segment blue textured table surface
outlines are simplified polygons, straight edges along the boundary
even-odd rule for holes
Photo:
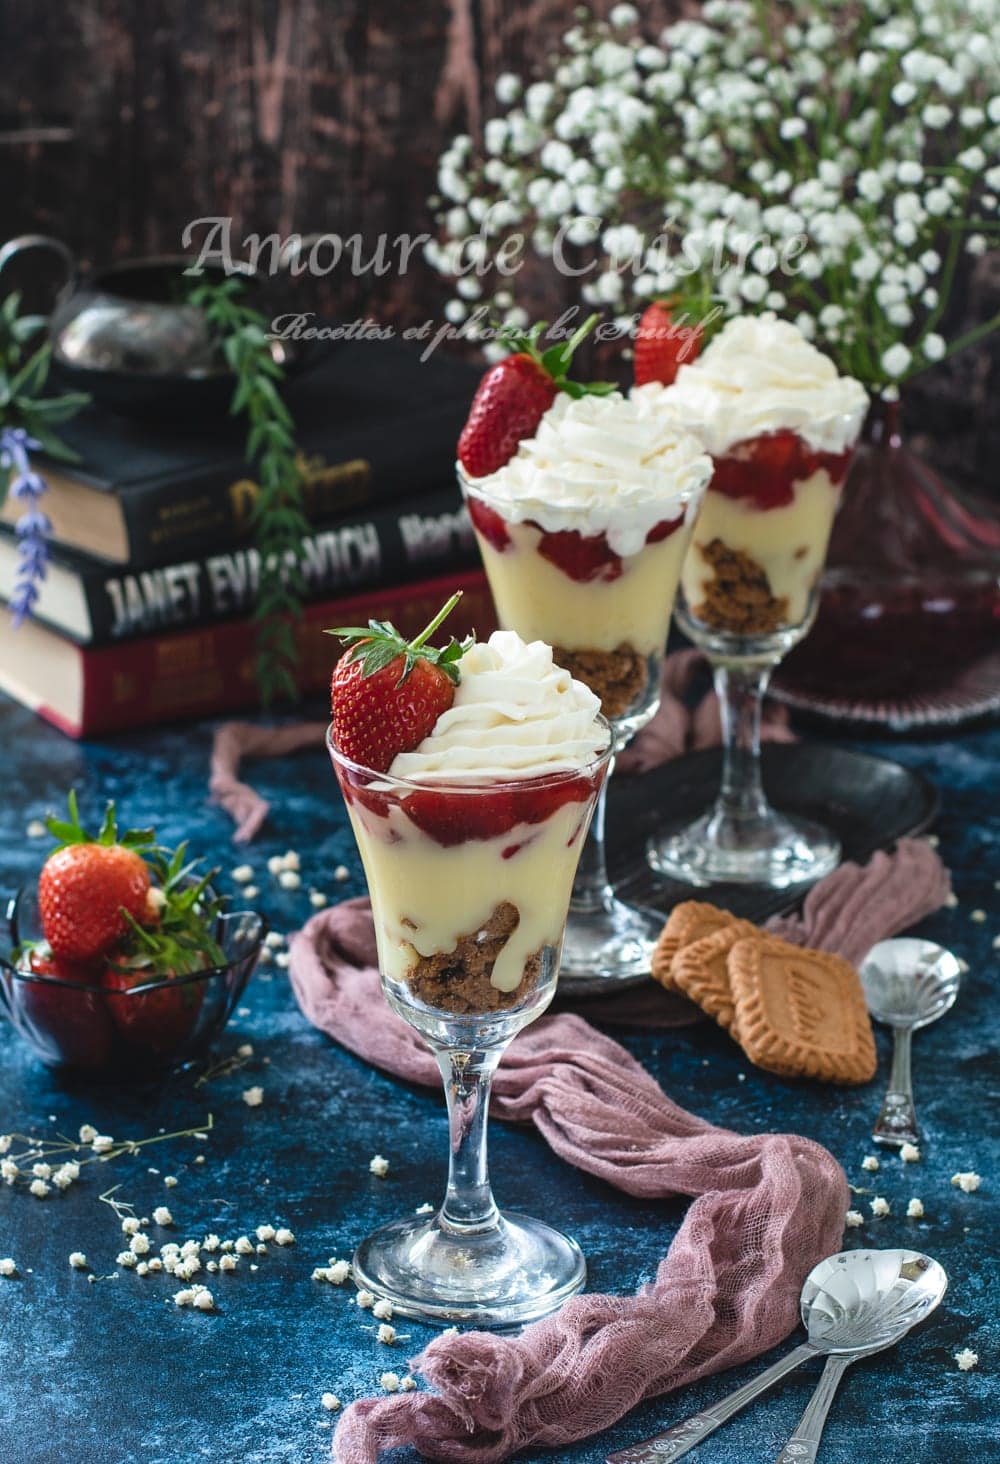
[[[143,1138],[215,1119],[208,1140],[177,1139],[90,1170],[67,1193],[37,1200],[20,1187],[0,1186],[0,1255],[16,1259],[18,1276],[0,1280],[0,1459],[6,1464],[174,1464],[320,1460],[328,1455],[332,1420],[319,1401],[327,1389],[346,1401],[376,1391],[383,1370],[399,1371],[432,1333],[403,1322],[395,1349],[376,1343],[370,1316],[350,1303],[351,1290],[311,1282],[312,1266],[349,1253],[370,1227],[439,1197],[447,1146],[442,1099],[372,1070],[310,1028],[295,1006],[283,971],[270,964],[255,977],[219,1049],[224,1056],[249,1040],[255,1055],[243,1069],[196,1086],[196,1073],[127,1091],[65,1083],[41,1067],[9,1027],[1,1029],[0,1132],[74,1133],[85,1120],[119,1138]],[[915,1041],[917,1099],[924,1132],[921,1163],[883,1155],[877,1175],[861,1169],[889,1057],[883,1032],[877,1082],[858,1091],[784,1082],[751,1068],[737,1047],[709,1023],[671,1033],[616,1033],[679,1103],[736,1130],[793,1130],[825,1143],[844,1165],[867,1221],[846,1235],[845,1245],[914,1246],[942,1260],[952,1284],[942,1308],[895,1351],[855,1367],[841,1388],[823,1441],[822,1461],[975,1464],[1000,1454],[1000,1341],[995,1292],[1000,1183],[994,939],[1000,929],[998,783],[1000,731],[978,730],[952,740],[882,743],[874,749],[928,773],[944,795],[938,833],[960,903],[927,922],[923,933],[951,947],[970,964],[956,1010]],[[229,819],[205,800],[211,726],[179,728],[92,745],[75,745],[6,703],[0,706],[3,782],[0,887],[9,889],[37,874],[42,845],[25,837],[27,822],[60,805],[74,783],[89,817],[113,796],[128,823],[155,822],[166,841],[184,838],[227,871],[247,858],[275,929],[292,931],[310,914],[308,887],[336,896],[362,892],[361,868],[322,752],[252,765],[251,778],[273,803],[266,830],[246,854],[233,850]],[[551,1217],[578,1237],[589,1259],[591,1288],[627,1293],[650,1278],[683,1214],[683,1201],[639,1202],[558,1162],[535,1132],[496,1123],[490,1141],[495,1187],[501,1203]],[[111,1275],[124,1238],[100,1192],[112,1185],[145,1216],[166,1201],[175,1219],[172,1238],[242,1234],[265,1222],[290,1225],[298,1243],[259,1257],[259,1268],[213,1279],[217,1314],[177,1309],[169,1276]],[[695,1456],[709,1464],[772,1459],[789,1436],[816,1378],[806,1369],[709,1440]],[[641,1407],[604,1434],[558,1454],[559,1459],[587,1464],[704,1406],[752,1376],[771,1356]],[[284,892],[266,872],[267,857],[290,848],[302,854],[303,889]],[[79,1248],[106,1278],[92,1285],[66,1261]],[[949,1183],[957,1170],[978,1170],[983,1188],[967,1196]],[[968,1346],[980,1354],[978,1370],[959,1372],[952,1354]],[[377,1150],[391,1161],[386,1179],[371,1177],[367,1162]],[[253,1110],[240,1100],[251,1083],[264,1087],[264,1103]],[[891,1202],[889,1218],[870,1218],[875,1193]],[[925,1219],[903,1218],[913,1195],[923,1200]],[[342,885],[331,876],[341,862],[352,872]],[[412,1464],[416,1456],[401,1450],[391,1464]]]

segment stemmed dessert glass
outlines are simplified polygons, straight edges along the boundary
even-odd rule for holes
[[[436,1215],[404,1217],[381,1227],[360,1244],[352,1261],[355,1282],[391,1300],[395,1312],[424,1320],[511,1328],[548,1314],[583,1287],[586,1276],[585,1260],[576,1242],[539,1220],[497,1210],[487,1168],[487,1116],[492,1079],[509,1041],[546,1009],[555,993],[563,928],[579,852],[611,759],[610,749],[582,768],[513,781],[451,782],[394,778],[351,762],[338,751],[328,730],[327,745],[359,846],[372,903],[383,992],[391,1008],[423,1036],[438,1062],[445,1088],[451,1138],[446,1196]],[[608,734],[603,718],[595,719],[596,745]]]
[[[653,526],[638,553],[623,558],[612,553],[601,536],[586,537],[571,529],[548,535],[532,522],[513,523],[504,517],[507,510],[459,468],[459,479],[475,529],[501,628],[516,631],[524,640],[541,639],[553,644],[555,660],[594,691],[612,728],[614,753],[620,752],[652,718],[659,707],[661,666],[682,562],[708,476],[707,464],[704,479],[682,492],[665,479],[663,497],[665,519]],[[580,991],[605,989],[609,982],[635,980],[648,976],[652,951],[663,927],[663,914],[621,901],[608,878],[605,845],[606,787],[601,790],[574,884],[562,952],[561,979],[567,988]]]
[[[838,453],[815,451],[793,431],[781,430],[745,440],[715,459],[714,472],[682,571],[676,614],[679,626],[709,660],[720,705],[723,740],[721,785],[714,807],[686,828],[649,840],[649,863],[663,875],[698,887],[718,882],[757,884],[778,888],[815,881],[836,867],[840,856],[839,839],[821,825],[775,812],[766,798],[761,779],[760,734],[762,700],[775,665],[809,632],[816,616],[819,583],[841,487],[853,448]]]

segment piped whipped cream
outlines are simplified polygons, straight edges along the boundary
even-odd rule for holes
[[[630,399],[654,410],[658,402],[663,413],[697,434],[713,457],[723,456],[731,446],[746,439],[791,428],[814,450],[841,454],[857,440],[869,401],[864,386],[853,378],[839,375],[833,362],[806,340],[796,326],[769,313],[733,317],[697,360],[681,366],[675,382],[667,388],[652,384],[634,389]]]
[[[553,663],[551,647],[540,641],[526,643],[513,631],[497,631],[486,642],[474,644],[459,660],[460,679],[452,706],[440,716],[432,732],[411,752],[398,754],[388,770],[391,776],[408,779],[468,782],[523,779],[579,769],[593,763],[608,748],[609,730],[595,720],[600,710],[600,700],[583,684]]]
[[[542,419],[534,437],[522,440],[516,454],[496,472],[472,482],[508,522],[536,521],[547,533],[574,530],[587,537],[604,534],[612,551],[624,558],[639,553],[654,525],[694,511],[713,471],[700,440],[661,411],[656,400],[613,393],[603,397],[590,395],[575,399],[561,391]]]

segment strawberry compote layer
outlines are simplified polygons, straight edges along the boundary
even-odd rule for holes
[[[542,949],[559,945],[582,842],[606,766],[608,730],[597,718],[598,700],[553,663],[549,646],[525,643],[512,633],[499,632],[462,656],[454,703],[419,747],[396,758],[385,776],[338,762],[336,766],[365,869],[374,912],[381,968],[387,979],[404,982],[423,960],[468,947],[500,908],[516,910],[516,922],[493,963],[488,981],[500,992],[514,992],[530,961]]]
[[[614,394],[604,397],[557,397],[533,438],[522,441],[515,457],[488,478],[462,481],[500,621],[528,639],[541,639],[567,650],[613,651],[625,644],[642,657],[662,651],[694,511],[712,468],[696,439],[668,424],[646,406]]]
[[[768,314],[731,319],[698,360],[682,367],[669,388],[643,387],[632,394],[653,406],[658,392],[661,411],[696,432],[713,458],[714,470],[682,572],[683,593],[692,612],[723,628],[734,629],[748,613],[747,631],[799,625],[807,615],[811,593],[822,571],[840,489],[867,407],[867,395],[860,382],[839,375],[833,362],[811,345],[794,325]],[[768,624],[752,625],[752,604],[765,604]],[[726,596],[731,585],[734,599],[731,623],[727,624]]]

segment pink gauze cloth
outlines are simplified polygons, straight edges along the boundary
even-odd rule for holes
[[[326,724],[320,722],[280,725],[272,728],[243,722],[222,723],[214,735],[209,788],[212,799],[226,809],[235,822],[234,842],[247,843],[255,837],[270,810],[267,802],[252,786],[238,779],[242,759],[281,756],[324,743]],[[643,773],[682,753],[718,744],[721,740],[721,724],[717,698],[711,692],[690,712],[682,701],[703,658],[697,650],[683,650],[665,658],[661,683],[661,702],[655,717],[617,761],[622,772]],[[785,708],[766,703],[762,731],[763,740],[793,741]]]
[[[840,1245],[848,1193],[843,1173],[831,1154],[808,1140],[787,1135],[739,1136],[679,1109],[627,1051],[574,1014],[544,1017],[517,1037],[499,1066],[492,1110],[499,1118],[533,1122],[558,1156],[630,1194],[652,1198],[686,1194],[694,1200],[652,1283],[632,1297],[581,1295],[513,1339],[477,1332],[436,1339],[410,1364],[434,1390],[359,1400],[345,1411],[333,1443],[339,1464],[374,1464],[381,1451],[410,1444],[430,1458],[491,1463],[530,1445],[563,1446],[612,1425],[637,1403],[751,1358],[781,1340],[795,1326],[800,1285],[813,1265]],[[387,1007],[380,987],[370,905],[362,897],[317,914],[291,942],[290,980],[301,1009],[312,1023],[372,1064],[411,1081],[438,1087],[439,1068],[420,1036]],[[782,932],[807,941],[844,951],[859,920],[869,945],[940,907],[949,892],[948,875],[935,851],[924,841],[904,840],[892,854],[877,854],[865,868],[846,864],[812,890],[796,923]]]

